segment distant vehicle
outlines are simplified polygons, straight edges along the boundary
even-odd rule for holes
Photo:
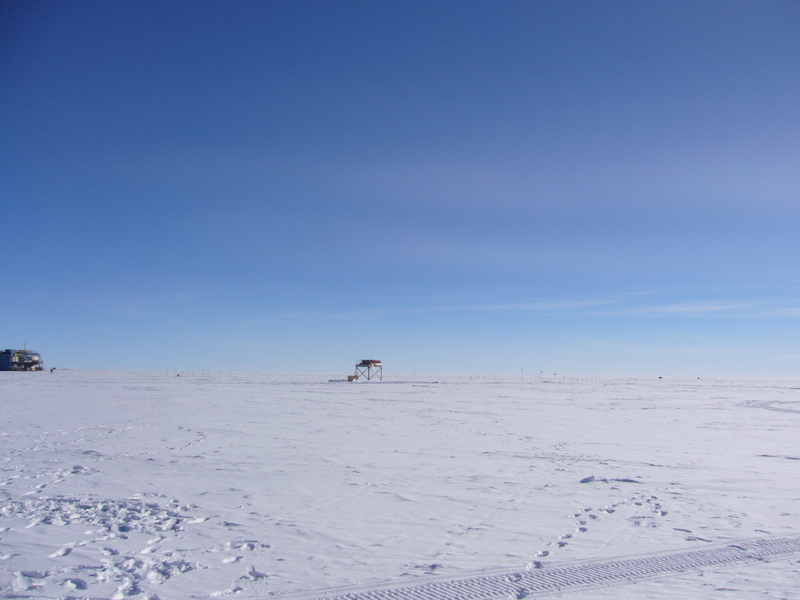
[[[0,371],[41,371],[43,368],[43,362],[39,353],[37,352],[25,349],[21,350],[7,349],[0,352]]]

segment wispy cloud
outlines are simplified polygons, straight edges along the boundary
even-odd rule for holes
[[[687,302],[671,304],[641,307],[637,308],[638,312],[656,315],[671,315],[688,316],[695,315],[702,316],[735,314],[752,313],[758,306],[751,302],[724,302],[704,301],[702,302]]]
[[[468,305],[459,307],[459,310],[480,311],[508,311],[531,312],[574,312],[583,309],[605,306],[610,306],[615,304],[619,301],[611,300],[587,300],[583,301],[550,301],[521,303]]]

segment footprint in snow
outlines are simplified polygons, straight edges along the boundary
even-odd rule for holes
[[[49,572],[30,571],[20,571],[15,573],[16,578],[12,585],[15,591],[32,591],[40,589],[42,586],[34,582],[34,580],[41,580],[46,578],[49,574]]]
[[[70,546],[65,546],[49,555],[49,558],[55,558],[62,557],[66,556],[71,553],[72,549]]]
[[[219,598],[235,594],[243,590],[238,585],[234,585],[229,588],[224,590],[212,592],[208,597],[215,598]]]
[[[145,577],[148,582],[160,585],[166,581],[169,577],[168,575],[161,571],[157,569],[152,570],[148,571]]]
[[[111,598],[111,600],[124,600],[124,598],[141,593],[135,580],[131,578],[126,578],[122,584],[117,589],[115,593]]]
[[[257,571],[253,565],[248,570],[245,577],[251,580],[256,580],[265,578],[269,577],[267,574]]]
[[[67,578],[63,583],[64,587],[73,590],[84,590],[88,589],[88,584],[83,579],[77,578]]]
[[[226,543],[225,547],[230,550],[239,550],[241,549],[251,551],[255,550],[257,548],[270,548],[270,545],[268,544],[261,543],[256,540],[238,540],[236,541],[231,541]]]

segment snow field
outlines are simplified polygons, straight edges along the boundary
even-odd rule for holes
[[[499,569],[538,571],[655,552],[675,555],[747,540],[799,536],[800,392],[798,382],[707,380],[593,380],[521,381],[517,378],[408,377],[350,384],[310,375],[60,372],[0,374],[0,596],[121,598],[262,597],[273,595],[324,595],[323,590],[349,585],[361,590],[470,578]],[[626,586],[581,592],[580,598],[626,597],[777,598],[800,587],[798,557],[789,551],[755,564],[686,567],[686,572]]]

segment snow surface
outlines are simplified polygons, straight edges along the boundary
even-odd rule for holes
[[[135,373],[66,371],[0,374],[0,597],[75,598],[262,598],[287,595],[312,597],[345,585],[362,590],[460,578],[502,570],[560,567],[652,553],[683,553],[759,538],[800,536],[800,381],[682,380],[454,377],[402,377],[370,382],[329,381],[333,376],[208,373]],[[800,598],[800,556],[796,553],[754,563],[692,568],[663,577],[641,578],[560,596],[587,598]]]

